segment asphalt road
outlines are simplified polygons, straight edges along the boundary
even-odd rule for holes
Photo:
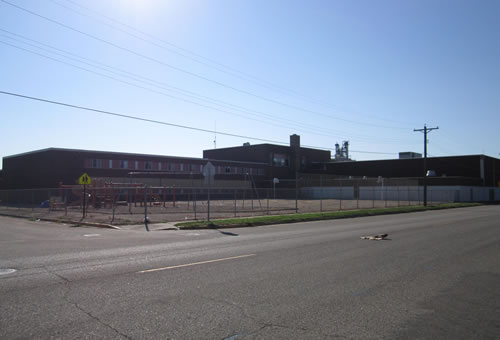
[[[500,339],[500,206],[477,207],[397,215],[250,228],[194,231],[174,231],[112,230],[76,227],[0,217],[0,268],[14,268],[17,272],[0,275],[0,338],[109,339],[335,339]],[[389,232],[389,240],[380,241],[361,240],[361,236]]]

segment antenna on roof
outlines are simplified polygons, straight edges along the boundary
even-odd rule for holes
[[[216,149],[216,144],[217,140],[216,139],[217,135],[216,128],[217,130],[216,126],[216,122],[215,120],[215,124],[214,137],[214,142],[213,140],[214,144],[214,149]]]

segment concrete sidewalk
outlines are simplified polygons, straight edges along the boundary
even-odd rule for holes
[[[179,228],[175,226],[175,222],[169,222],[165,223],[152,223],[148,224],[149,230],[151,231],[172,230],[179,230]],[[131,225],[120,225],[119,228],[123,230],[146,230],[145,225],[143,224],[133,224]]]

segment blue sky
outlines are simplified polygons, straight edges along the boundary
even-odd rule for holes
[[[423,135],[412,130],[426,126],[440,128],[429,134],[429,156],[480,154],[498,157],[500,150],[498,132],[500,125],[500,2],[495,0],[467,1],[411,1],[179,0],[175,1],[131,0],[0,0],[0,91],[4,91],[181,125],[287,143],[291,134],[299,133],[303,145],[333,149],[335,144],[349,139],[352,158],[357,160],[397,158],[398,151],[423,152]],[[214,148],[214,134],[124,119],[42,103],[0,94],[1,129],[0,134],[0,157],[48,147],[55,147],[200,157],[203,149]],[[261,141],[217,135],[217,148]]]

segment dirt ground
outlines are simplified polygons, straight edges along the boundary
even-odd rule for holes
[[[316,200],[287,200],[281,199],[271,200],[265,199],[261,200],[210,200],[210,219],[271,215],[291,214],[296,212],[296,207],[299,213],[336,211],[369,208],[376,208],[418,205],[423,203],[415,201],[352,200],[338,200],[334,199]],[[141,204],[130,204],[118,205],[113,209],[109,207],[96,209],[92,207],[88,207],[85,221],[118,225],[123,224],[138,224],[143,223],[146,210],[150,223],[187,221],[192,220],[206,220],[208,216],[208,201],[183,201],[174,203],[170,202],[159,202],[155,204],[148,204],[147,209]],[[0,214],[38,219],[46,219],[79,222],[83,217],[82,206],[77,206],[50,208],[0,206]]]

